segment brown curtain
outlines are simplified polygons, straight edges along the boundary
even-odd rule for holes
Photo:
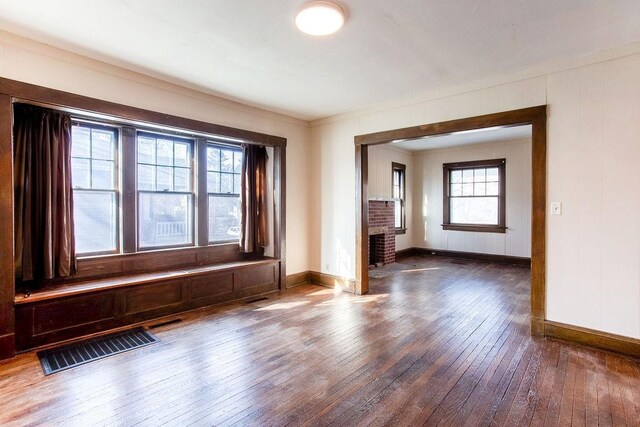
[[[73,219],[73,207],[71,177],[71,120],[70,115],[28,105],[16,104],[14,108],[14,139],[15,235],[16,277],[24,282],[68,276],[75,272],[75,249]]]
[[[267,162],[267,152],[265,147],[246,144],[243,148],[242,181],[241,204],[242,213],[241,218],[241,227],[240,246],[242,251],[246,253],[256,253],[268,245],[267,214],[267,186],[266,182]]]

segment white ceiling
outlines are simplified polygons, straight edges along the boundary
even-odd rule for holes
[[[218,95],[305,119],[314,119],[378,104],[428,91],[512,72],[550,61],[573,58],[640,41],[640,0],[342,0],[350,15],[345,27],[332,37],[316,38],[298,33],[293,24],[294,13],[305,0],[0,0],[0,28],[45,43],[121,66],[172,82],[198,88]]]
[[[526,139],[531,138],[531,134],[532,130],[530,125],[523,126],[492,128],[487,128],[448,134],[434,136],[412,140],[405,140],[391,144],[391,146],[405,150],[412,151],[419,151],[442,148],[446,148],[492,142],[500,142]]]

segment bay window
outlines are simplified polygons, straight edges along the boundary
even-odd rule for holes
[[[241,145],[189,137],[162,130],[157,132],[125,125],[111,125],[96,124],[77,119],[72,126],[72,174],[76,254],[80,256],[101,255],[238,242],[240,237],[243,151]]]

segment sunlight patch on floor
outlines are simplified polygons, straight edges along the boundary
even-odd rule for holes
[[[434,270],[439,270],[439,268],[437,267],[432,267],[428,268],[422,268],[414,269],[400,270],[401,273],[405,273],[410,272],[408,273],[415,272],[420,272]]]

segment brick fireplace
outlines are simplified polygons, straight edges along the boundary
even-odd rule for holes
[[[395,238],[394,215],[394,199],[372,199],[368,201],[369,207],[369,265],[383,264],[387,264],[395,262]]]

